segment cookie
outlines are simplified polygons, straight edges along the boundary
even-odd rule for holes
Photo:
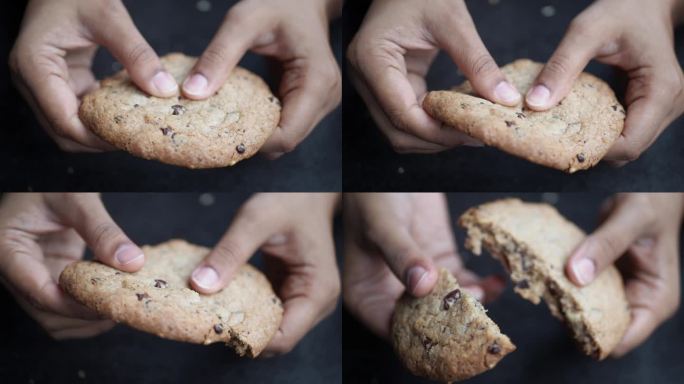
[[[552,314],[566,323],[585,354],[600,360],[606,357],[621,340],[630,321],[630,314],[620,273],[614,266],[607,267],[590,285],[581,288],[576,286],[567,279],[564,271],[567,260],[586,236],[583,231],[560,215],[557,210],[548,204],[523,202],[517,199],[505,199],[484,204],[470,209],[460,217],[459,224],[467,230],[466,248],[479,256],[483,247],[503,263],[515,285],[514,291],[524,298],[536,304],[543,298]]]
[[[105,141],[136,156],[190,168],[210,168],[230,166],[255,154],[271,135],[279,123],[281,107],[279,101],[260,77],[245,69],[236,67],[217,93],[205,100],[197,101],[178,96],[169,98],[160,98],[149,96],[132,84],[125,70],[101,82],[100,88],[86,95],[79,110],[79,116],[86,126]],[[174,52],[161,58],[162,65],[181,85],[197,59]]]
[[[489,145],[532,162],[571,173],[592,167],[602,159],[623,130],[625,111],[612,90],[605,82],[590,74],[582,73],[575,82],[569,94],[555,107],[543,112],[537,112],[527,109],[522,103],[515,107],[508,107],[492,103],[475,95],[470,83],[466,82],[452,91],[439,91],[429,92],[423,101],[423,108],[433,117]],[[510,82],[525,96],[543,65],[522,58],[503,67],[502,71]]]
[[[504,356],[516,349],[506,335],[502,334],[498,326],[487,316],[484,307],[471,295],[465,290],[461,290],[455,278],[446,269],[440,269],[438,282],[430,294],[421,298],[415,298],[405,294],[397,303],[392,321],[392,341],[396,352],[406,366],[413,374],[444,382],[449,382],[466,379],[493,368]]]
[[[210,250],[181,240],[173,240],[154,246],[146,246],[142,248],[146,258],[144,267],[136,273],[121,272],[98,262],[82,261],[71,264],[60,274],[60,286],[78,301],[104,316],[138,329],[168,339],[205,345],[217,342],[223,342],[231,346],[241,356],[256,357],[269,342],[280,326],[283,310],[281,302],[273,291],[269,282],[261,272],[247,264],[241,267],[229,285],[220,292],[210,295],[202,295],[191,289],[188,280],[193,270]]]

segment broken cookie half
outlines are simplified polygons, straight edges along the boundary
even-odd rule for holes
[[[559,214],[557,210],[548,204],[523,202],[517,199],[505,199],[484,204],[470,209],[461,216],[459,224],[467,230],[466,248],[479,256],[483,247],[503,263],[515,285],[514,290],[522,297],[536,304],[543,298],[554,316],[564,321],[570,328],[574,337],[585,353],[599,360],[605,358],[621,340],[630,321],[630,315],[621,276],[614,266],[607,267],[590,285],[581,288],[576,286],[567,279],[564,272],[566,262],[576,248],[587,237],[582,230]]]
[[[484,308],[475,298],[466,291],[461,289],[456,280],[447,270],[441,268],[437,284],[430,294],[421,298],[415,298],[406,294],[398,301],[392,321],[392,339],[395,350],[405,365],[413,374],[444,382],[463,380],[493,368],[504,356],[516,349],[506,335],[502,334],[498,326],[488,317]]]
[[[209,252],[208,248],[194,245],[181,240],[173,240],[154,246],[144,246],[145,266],[136,273],[122,272],[97,262],[81,261],[67,266],[60,276],[60,286],[78,301],[106,317],[167,339],[202,344],[221,342],[228,344],[241,356],[257,357],[279,328],[282,318],[283,308],[280,300],[273,291],[269,282],[261,272],[248,264],[242,265],[226,288],[212,295],[201,295],[189,287],[188,281],[193,270]]]

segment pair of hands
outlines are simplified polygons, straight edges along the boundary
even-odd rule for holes
[[[115,325],[112,321],[99,318],[95,312],[80,304],[60,289],[57,278],[65,266],[82,258],[86,247],[90,248],[98,261],[120,270],[133,273],[143,267],[145,260],[142,251],[111,218],[97,194],[7,194],[0,205],[0,276],[3,283],[27,312],[52,336],[59,339],[89,337],[106,331]],[[280,328],[265,350],[263,356],[288,352],[315,325],[334,310],[341,289],[332,236],[332,220],[339,198],[337,194],[257,194],[247,201],[235,216],[227,232],[191,276],[190,283],[196,291],[207,294],[217,292],[229,283],[234,272],[258,250],[264,253],[267,274],[284,305],[284,315]]]
[[[497,276],[480,277],[465,268],[459,256],[453,236],[446,199],[442,194],[346,194],[345,199],[345,262],[343,278],[343,296],[348,309],[377,335],[387,338],[396,300],[406,291],[413,296],[422,297],[429,293],[435,285],[438,276],[437,267],[443,267],[452,272],[462,286],[484,302],[494,300],[504,290],[504,280]],[[629,327],[621,342],[612,353],[616,357],[622,356],[646,340],[655,329],[675,312],[679,305],[680,286],[679,265],[679,232],[684,209],[684,194],[621,194],[613,197],[605,203],[601,213],[601,223],[595,232],[589,235],[568,260],[566,274],[570,281],[579,286],[591,283],[607,266],[616,263],[622,273],[632,317]]]
[[[297,4],[275,0],[244,0],[231,8],[213,39],[183,83],[179,85],[162,66],[156,53],[136,28],[121,0],[31,0],[27,7],[20,34],[10,55],[10,67],[19,90],[29,103],[47,132],[64,151],[102,151],[115,149],[87,129],[78,117],[80,97],[99,86],[91,69],[94,55],[99,45],[109,50],[128,72],[133,82],[144,92],[156,97],[171,97],[181,93],[187,98],[199,100],[209,97],[224,83],[229,74],[248,50],[274,58],[282,64],[282,76],[278,92],[283,106],[279,127],[261,149],[272,159],[294,149],[326,114],[336,107],[341,98],[340,72],[328,42],[328,20],[340,12],[342,0],[296,0]]]
[[[532,110],[543,111],[553,107],[567,95],[575,79],[592,59],[622,69],[627,73],[629,81],[624,100],[628,109],[623,133],[604,158],[619,165],[636,159],[648,148],[671,122],[684,112],[684,78],[673,48],[673,27],[678,16],[684,18],[684,0],[597,0],[573,20],[567,32],[527,95],[521,95],[507,81],[480,38],[464,1],[440,0],[425,1],[399,0],[374,0],[358,33],[348,49],[352,80],[369,109],[370,114],[398,153],[433,153],[461,145],[482,145],[469,137],[434,120],[422,108],[422,99],[427,91],[425,77],[439,49],[444,49],[482,97],[503,105],[513,106],[523,101]]]

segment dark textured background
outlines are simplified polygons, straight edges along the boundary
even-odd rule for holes
[[[591,170],[569,175],[524,161],[492,148],[458,148],[435,155],[397,155],[374,123],[349,80],[345,77],[343,102],[344,124],[344,191],[527,191],[531,192],[556,191],[605,191],[666,190],[679,191],[684,189],[684,118],[679,118],[640,159],[620,169],[616,169],[602,164]],[[539,61],[546,61],[555,49],[571,19],[592,1],[532,0],[521,1],[501,0],[495,6],[484,0],[472,0],[467,3],[484,43],[497,62],[502,65],[521,57],[527,57]],[[442,52],[437,58],[428,76],[428,89],[445,89],[465,80],[456,73],[456,65]],[[367,1],[348,1],[344,12],[343,40],[346,47],[359,25],[365,12]],[[606,80],[622,95],[624,87],[613,69],[594,63],[587,70]],[[684,64],[684,28],[679,28],[676,40],[680,62]],[[546,5],[555,6],[556,14],[551,17],[544,17],[539,10]]]
[[[100,154],[71,154],[60,151],[36,121],[30,109],[10,83],[6,61],[21,20],[24,1],[8,1],[3,4],[0,15],[0,107],[2,138],[0,143],[0,190],[73,191],[79,190],[102,191],[195,191],[208,190],[235,191],[340,191],[342,182],[341,159],[341,108],[337,109],[323,121],[296,150],[275,161],[270,161],[258,155],[231,168],[207,170],[191,170],[135,158],[123,152]],[[196,7],[197,1],[179,0],[149,0],[145,1],[124,1],[138,28],[158,54],[179,51],[193,55],[200,55],[218,28],[226,12],[235,1],[212,1],[211,12],[200,12]],[[265,77],[272,89],[277,89],[276,77],[266,59],[249,53],[240,64]],[[113,58],[102,48],[96,56],[94,70],[98,78],[114,73]],[[331,40],[339,62],[341,49],[341,27],[338,21],[331,29]]]
[[[341,383],[341,306],[306,335],[289,354],[269,359],[238,358],[229,348],[222,345],[203,346],[170,341],[123,326],[118,326],[108,333],[89,339],[57,342],[49,338],[35,322],[22,311],[5,289],[0,287],[0,383],[136,383],[140,382],[169,383],[210,383],[223,382],[248,383]],[[199,245],[212,246],[226,230],[233,214],[246,198],[246,194],[216,195],[214,204],[210,206],[200,204],[198,194],[122,194],[118,195],[104,195],[105,204],[113,217],[133,240],[141,244],[155,244],[178,236]],[[78,370],[85,372],[85,379],[79,379]],[[259,265],[259,256],[251,260]],[[335,232],[336,240],[340,239],[340,232]]]
[[[681,383],[684,376],[684,365],[682,361],[682,349],[684,345],[684,312],[680,308],[675,317],[662,324],[648,340],[633,352],[618,360],[612,359],[597,362],[583,355],[574,345],[571,336],[562,324],[551,316],[544,303],[537,306],[523,299],[513,292],[509,283],[505,292],[498,300],[486,305],[489,315],[517,346],[517,350],[506,357],[493,369],[466,382],[470,384],[483,383],[552,383],[556,384],[597,383]],[[343,314],[343,330],[344,336],[343,355],[344,383],[429,383],[413,376],[403,368],[389,344],[373,336],[345,310]],[[592,230],[595,226],[598,207],[605,196],[581,194],[526,194],[521,197],[529,201],[557,201],[556,206],[561,213],[587,231]],[[500,263],[486,253],[479,257],[474,257],[470,252],[463,250],[464,232],[459,228],[455,233],[466,267],[480,274],[505,273]],[[452,219],[456,220],[468,207],[512,194],[463,194],[449,195],[449,203]]]

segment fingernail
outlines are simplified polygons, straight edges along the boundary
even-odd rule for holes
[[[274,234],[276,235],[271,236],[266,243],[268,245],[274,246],[278,245],[282,245],[286,243],[287,241],[287,236],[283,234]]]
[[[494,92],[496,96],[499,100],[503,101],[507,104],[516,104],[520,101],[521,95],[511,84],[506,81],[502,81],[495,87]]]
[[[140,258],[144,257],[144,256],[140,249],[136,246],[132,244],[124,244],[119,246],[115,253],[115,258],[120,265],[126,265]]]
[[[588,258],[583,258],[576,261],[573,265],[573,269],[574,273],[578,280],[581,285],[586,285],[590,283],[594,280],[595,270],[596,269],[594,261]]]
[[[183,90],[187,93],[194,95],[199,95],[203,94],[207,86],[208,82],[207,78],[200,74],[195,74],[190,77],[184,81],[183,86]]]
[[[419,265],[414,267],[410,268],[406,275],[406,283],[409,288],[410,292],[415,292],[416,288],[419,284],[427,275],[427,270]]]
[[[537,107],[545,107],[549,103],[550,97],[550,90],[546,86],[542,85],[536,85],[529,91],[526,97],[527,104]]]
[[[155,87],[161,94],[166,95],[171,95],[177,93],[178,89],[178,86],[175,80],[169,73],[164,71],[160,71],[153,77],[152,82]]]
[[[205,266],[197,269],[193,272],[192,277],[193,281],[200,287],[209,289],[215,285],[219,281],[219,276],[216,270],[211,267]]]

